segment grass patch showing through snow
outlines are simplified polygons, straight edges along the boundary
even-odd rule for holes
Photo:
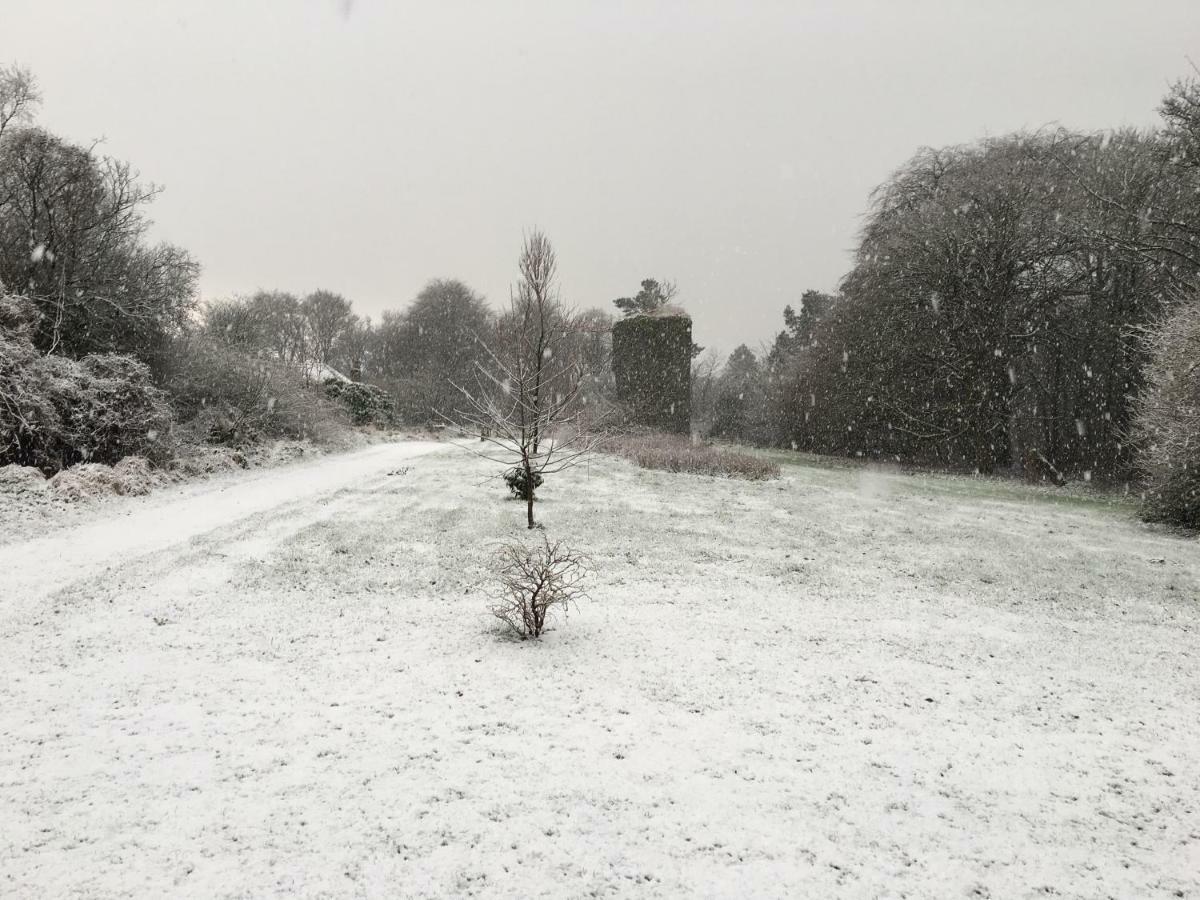
[[[913,468],[891,463],[817,455],[805,452],[782,449],[740,448],[782,466],[802,467],[811,474],[814,469],[840,473],[855,472],[892,479],[897,491],[919,494],[932,492],[956,498],[1024,503],[1045,503],[1116,512],[1123,516],[1136,516],[1138,495],[1126,486],[1103,485],[1073,482],[1063,486],[1030,483],[997,475],[972,475]]]
[[[601,451],[623,456],[636,462],[640,467],[679,473],[685,473],[759,481],[779,478],[780,468],[776,462],[742,450],[728,449],[695,442],[687,437],[655,433],[608,438],[601,446]]]

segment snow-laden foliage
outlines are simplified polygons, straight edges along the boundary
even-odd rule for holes
[[[129,455],[113,466],[97,463],[85,463],[57,473],[48,483],[49,488],[62,498],[72,500],[90,499],[111,494],[136,496],[147,494],[155,487],[162,483],[161,475],[153,471],[145,458]]]
[[[1145,373],[1146,386],[1137,404],[1135,431],[1141,449],[1140,466],[1146,481],[1143,513],[1147,519],[1200,528],[1200,295],[1179,306],[1146,338],[1151,358]]]
[[[31,494],[40,494],[45,491],[47,484],[44,473],[36,467],[9,464],[0,467],[0,494],[17,496]]]
[[[534,495],[536,489],[542,485],[543,479],[540,473],[535,472],[528,476],[522,467],[513,467],[504,473],[503,478],[514,499],[529,502],[537,498]]]
[[[334,378],[328,378],[323,382],[326,395],[338,402],[346,409],[352,424],[385,426],[393,423],[395,419],[395,403],[390,394],[382,389],[373,385],[356,382],[347,382]]]
[[[139,455],[163,464],[173,454],[173,418],[165,393],[153,385],[148,366],[130,357],[111,354],[88,355],[78,361],[58,356],[42,356],[31,343],[40,317],[34,305],[24,298],[8,295],[0,299],[0,465],[14,463],[54,472],[80,462],[114,463],[129,455]]]

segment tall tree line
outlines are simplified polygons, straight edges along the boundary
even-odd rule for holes
[[[785,310],[785,329],[753,368],[744,352],[735,353],[722,375],[727,411],[713,419],[718,431],[813,451],[909,461],[986,472],[1016,470],[1038,477],[1128,478],[1136,461],[1131,422],[1148,354],[1144,333],[1196,285],[1200,266],[1200,202],[1197,188],[1200,106],[1195,82],[1176,84],[1161,107],[1167,127],[1148,133],[1125,130],[1092,135],[1061,131],[1007,136],[964,146],[921,150],[874,193],[854,261],[835,296],[806,293],[799,312]]]

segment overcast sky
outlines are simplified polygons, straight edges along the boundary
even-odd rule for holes
[[[524,228],[543,227],[558,248],[563,296],[576,306],[606,306],[651,274],[676,279],[700,343],[728,351],[742,341],[756,347],[781,327],[781,309],[808,288],[833,289],[847,268],[869,192],[921,145],[942,145],[1056,123],[1083,129],[1153,125],[1163,91],[1200,53],[1199,0],[968,0],[864,2],[401,2],[369,0],[0,0],[0,57],[30,66],[42,85],[41,123],[75,141],[104,137],[107,153],[132,161],[144,176],[167,189],[152,208],[156,235],[184,246],[202,262],[205,299],[272,287],[303,293],[320,286],[343,293],[364,314],[405,306],[431,277],[459,277],[497,304],[506,301]]]

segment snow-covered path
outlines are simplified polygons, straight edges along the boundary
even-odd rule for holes
[[[52,585],[0,601],[0,897],[584,897],[1195,897],[1200,884],[1200,543],[1138,524],[1126,509],[1043,499],[1016,486],[789,464],[781,482],[749,484],[646,471],[606,457],[550,481],[537,511],[550,536],[587,549],[596,568],[590,599],[539,642],[506,641],[486,614],[488,546],[500,539],[527,539],[522,511],[469,453],[396,446],[262,474],[105,507],[94,537],[140,522],[112,557],[39,554],[37,564],[4,547],[25,586],[40,564]]]
[[[27,604],[52,594],[72,583],[91,579],[117,565],[178,546],[207,533],[232,526],[252,516],[271,514],[268,518],[285,518],[289,510],[316,507],[327,497],[348,486],[376,479],[417,457],[446,447],[435,442],[409,441],[377,445],[355,452],[322,458],[285,467],[228,475],[100,506],[93,521],[60,529],[30,540],[0,545],[0,616],[10,615]]]

